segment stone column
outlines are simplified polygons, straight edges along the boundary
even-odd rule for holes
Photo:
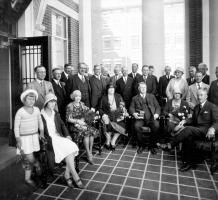
[[[79,0],[79,47],[80,51],[79,52],[80,62],[85,62],[87,65],[88,63],[89,68],[92,68],[92,37],[91,18],[91,0]]]
[[[164,39],[165,41],[164,32],[164,4],[163,0],[142,0],[142,65],[153,65],[155,68],[155,73],[158,77],[162,75],[162,73],[165,61],[164,54]]]

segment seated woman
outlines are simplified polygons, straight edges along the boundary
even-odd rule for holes
[[[83,139],[83,141],[87,155],[88,161],[90,164],[94,164],[93,159],[92,151],[93,147],[94,137],[96,137],[99,133],[99,131],[94,127],[90,125],[89,124],[85,119],[86,113],[90,112],[89,108],[85,106],[83,102],[81,102],[81,93],[79,90],[75,90],[70,96],[73,101],[74,102],[69,103],[66,109],[66,120],[68,124],[69,131],[73,134],[74,140],[78,143],[80,139]]]
[[[179,124],[179,122],[190,117],[190,110],[189,106],[187,102],[181,99],[182,95],[181,89],[175,88],[173,92],[173,99],[169,100],[166,104],[164,108],[163,113],[164,114],[166,119],[167,119],[167,123],[165,129],[166,137],[171,137],[180,132],[182,128]]]
[[[74,143],[69,135],[68,131],[66,127],[61,119],[59,113],[55,112],[55,108],[57,101],[57,97],[52,93],[48,93],[45,98],[44,108],[42,109],[41,113],[44,126],[44,135],[48,142],[48,149],[52,149],[54,152],[55,157],[55,161],[56,163],[60,163],[64,158],[66,162],[66,167],[65,174],[64,176],[69,187],[73,187],[73,186],[70,174],[72,174],[73,179],[77,186],[77,187],[82,189],[85,188],[75,169],[74,163],[74,159],[77,155],[79,150],[76,144]]]
[[[122,98],[119,94],[115,93],[115,87],[111,82],[107,87],[107,95],[104,95],[101,100],[99,110],[101,116],[106,128],[105,129],[106,141],[105,148],[113,150],[114,152],[115,148],[116,141],[121,133],[127,137],[125,129],[125,124],[124,120],[128,115],[127,111],[126,111],[124,102]]]

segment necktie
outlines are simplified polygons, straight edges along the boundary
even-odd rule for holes
[[[135,73],[133,73],[133,78],[135,78]]]
[[[146,82],[147,77],[145,76],[143,76],[144,81]]]
[[[85,83],[85,79],[83,75],[82,78],[82,82]]]
[[[202,88],[200,87],[200,83],[197,83],[198,87],[198,89]]]
[[[42,88],[43,86],[43,82],[41,80],[40,85]]]

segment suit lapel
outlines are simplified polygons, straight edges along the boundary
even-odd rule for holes
[[[197,101],[197,87],[195,83],[192,87],[193,89],[193,94]]]
[[[41,96],[44,100],[44,95],[40,84],[36,81],[35,80],[35,85],[37,89],[37,91],[39,92],[39,96],[40,94]]]

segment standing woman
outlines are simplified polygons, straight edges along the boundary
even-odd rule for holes
[[[168,100],[173,99],[173,91],[178,88],[181,91],[182,95],[181,99],[185,100],[188,92],[188,84],[186,80],[182,78],[182,77],[184,73],[184,69],[180,67],[177,67],[175,71],[175,78],[171,79],[166,89],[166,93]]]
[[[14,131],[17,143],[17,152],[21,155],[23,163],[23,167],[25,171],[25,182],[31,186],[35,186],[35,184],[31,178],[32,168],[33,166],[36,167],[36,172],[41,172],[39,162],[35,159],[34,154],[34,152],[36,152],[40,150],[39,139],[39,137],[44,137],[43,126],[43,125],[40,113],[39,108],[34,106],[35,103],[38,98],[38,94],[36,90],[30,89],[26,89],[21,95],[21,100],[24,105],[24,106],[20,108],[17,112],[15,116],[14,129]]]
[[[45,100],[44,107],[41,112],[44,125],[44,129],[45,135],[48,141],[48,148],[52,149],[54,152],[55,158],[55,162],[58,163],[65,159],[66,163],[66,167],[65,174],[64,176],[68,186],[73,187],[72,181],[71,179],[71,175],[78,188],[82,188],[81,189],[85,188],[75,169],[75,165],[74,162],[75,156],[77,156],[79,150],[77,146],[72,140],[65,125],[60,117],[59,113],[55,112],[55,107],[57,102],[57,98],[54,94],[50,93],[46,95]]]

